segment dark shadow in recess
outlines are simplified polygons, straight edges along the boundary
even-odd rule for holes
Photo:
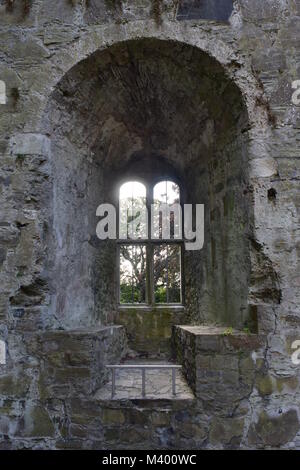
[[[227,22],[232,14],[233,8],[233,0],[180,0],[177,15],[177,20],[194,20],[201,19],[214,20],[222,22]]]

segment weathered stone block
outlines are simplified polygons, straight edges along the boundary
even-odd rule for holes
[[[201,443],[203,441],[207,438],[207,429],[203,425],[194,423],[187,422],[181,424],[178,430],[180,436],[187,439],[192,439],[196,441],[197,443]]]
[[[180,0],[177,15],[177,20],[200,20],[198,19],[214,20],[223,22],[228,20],[233,10],[233,0],[222,0],[221,2],[218,0]]]
[[[52,422],[46,409],[40,406],[29,405],[25,413],[24,430],[22,434],[29,437],[52,437],[55,431],[54,426]]]
[[[119,409],[111,409],[107,408],[102,411],[102,421],[103,425],[120,425],[125,423],[125,416],[123,411]]]
[[[150,415],[152,421],[153,416],[150,412],[150,411],[146,409],[142,409],[128,408],[125,413],[126,419],[126,423],[133,426],[135,425],[139,425],[144,426],[149,425],[150,419]]]
[[[214,418],[211,423],[210,436],[209,435],[210,440],[213,445],[218,445],[222,444],[226,447],[231,447],[237,448],[242,440],[244,427],[244,419],[228,418]]]
[[[9,374],[0,376],[0,396],[3,396],[5,398],[11,397],[15,397],[24,398],[25,397],[30,385],[30,378],[24,374],[11,373]]]
[[[151,415],[151,422],[153,426],[162,427],[166,427],[170,425],[171,415],[170,411],[153,411]]]
[[[264,0],[263,3],[258,0],[240,0],[242,15],[245,20],[256,22],[271,22],[283,16],[285,12],[287,12],[289,8],[288,0],[277,1],[271,0]]]
[[[11,150],[13,155],[49,155],[50,149],[50,142],[49,138],[44,135],[31,133],[24,134],[17,134],[11,138]]]
[[[124,328],[120,326],[113,326],[115,327],[102,328],[91,331],[71,331],[65,330],[47,331],[37,334],[37,342],[32,342],[29,346],[33,355],[35,355],[43,360],[43,367],[40,372],[39,383],[40,392],[44,398],[57,396],[62,397],[65,393],[73,395],[82,394],[87,397],[108,380],[108,371],[104,365],[113,362],[119,362],[126,351],[126,340]]]
[[[72,398],[69,403],[70,403],[70,418],[72,423],[84,426],[88,426],[92,425],[95,421],[100,420],[101,416],[101,407],[96,401],[90,400],[83,400]]]
[[[291,409],[286,412],[284,412],[280,415],[276,416],[271,416],[264,411],[261,413],[257,422],[252,424],[249,431],[249,441],[251,445],[262,446],[278,447],[282,446],[294,438],[300,428],[300,424],[297,412],[295,409]]]
[[[264,338],[258,335],[242,333],[234,330],[228,332],[227,328],[200,326],[176,326],[173,331],[174,335],[174,343],[178,352],[177,357],[181,361],[186,378],[198,397],[217,409],[224,408],[224,412],[235,407],[237,402],[250,394],[253,388],[256,365],[251,356],[256,351],[260,349],[264,343]]]
[[[104,22],[107,22],[109,18],[120,13],[120,8],[118,7],[122,4],[119,2],[105,2],[105,0],[91,0],[88,5],[85,12],[84,18],[87,24],[92,24]],[[109,8],[109,3],[111,4],[111,8]],[[114,8],[114,4],[117,6]]]
[[[44,24],[60,22],[74,25],[77,15],[76,0],[74,0],[74,5],[72,1],[66,2],[56,2],[51,5],[49,2],[42,2],[39,8],[37,16],[37,20],[39,25],[43,26]]]
[[[272,379],[269,375],[265,375],[259,374],[256,379],[255,384],[256,387],[258,391],[261,396],[267,396],[272,394],[274,388]]]
[[[291,377],[277,378],[276,381],[277,385],[277,389],[280,393],[285,390],[289,390],[294,391],[298,389],[299,385],[299,380],[297,376],[293,376]]]

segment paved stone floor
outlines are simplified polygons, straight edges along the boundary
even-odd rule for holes
[[[194,399],[193,393],[180,370],[176,370],[176,396],[172,396],[172,374],[171,370],[155,370],[151,369],[146,371],[146,399]],[[141,370],[128,369],[124,370],[121,369],[116,371],[116,389],[114,398],[115,400],[126,399],[145,399],[142,396],[142,383]],[[100,389],[96,395],[96,399],[107,400],[111,400],[111,391],[112,385],[110,380],[105,386]],[[154,361],[138,361],[127,361],[126,364],[134,363],[135,364],[141,363],[150,364],[165,364],[164,362]]]

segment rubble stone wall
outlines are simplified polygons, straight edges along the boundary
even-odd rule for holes
[[[2,448],[104,447],[103,433],[79,420],[93,420],[99,405],[92,401],[87,411],[80,403],[75,430],[69,417],[73,388],[88,396],[94,385],[94,364],[86,368],[84,353],[78,355],[79,364],[65,366],[59,362],[67,360],[67,343],[76,341],[75,329],[80,330],[82,343],[102,354],[102,342],[97,337],[98,329],[114,322],[117,305],[114,290],[115,273],[111,261],[115,248],[110,246],[96,260],[94,239],[84,229],[84,222],[92,229],[92,205],[105,196],[101,182],[105,174],[93,164],[93,150],[111,156],[116,165],[109,168],[112,173],[123,162],[114,158],[141,149],[143,140],[120,120],[105,122],[94,149],[88,146],[96,133],[99,116],[108,114],[107,108],[91,109],[92,97],[87,101],[88,80],[81,96],[81,128],[76,128],[76,119],[65,120],[69,109],[61,103],[72,103],[72,69],[81,74],[83,61],[109,50],[137,41],[161,42],[160,54],[173,43],[187,66],[195,51],[217,64],[242,99],[247,117],[247,124],[239,125],[239,114],[232,123],[239,134],[247,164],[246,179],[225,182],[235,188],[242,188],[249,203],[244,206],[248,229],[242,244],[241,274],[237,257],[228,292],[233,292],[231,306],[245,307],[246,315],[226,315],[214,318],[208,301],[203,302],[190,274],[190,323],[221,321],[229,327],[246,327],[245,320],[252,320],[247,327],[263,335],[263,343],[239,357],[239,352],[204,350],[200,344],[198,358],[187,334],[180,336],[180,347],[204,375],[221,377],[218,363],[227,365],[227,384],[233,399],[230,407],[215,411],[205,399],[203,378],[199,381],[194,419],[186,411],[183,440],[158,440],[156,445],[163,447],[184,445],[193,447],[300,448],[299,389],[300,367],[291,361],[294,341],[300,339],[299,254],[299,151],[300,106],[292,103],[292,82],[300,78],[300,0],[235,0],[224,16],[215,11],[204,15],[199,2],[194,1],[191,10],[186,9],[186,2],[141,0],[107,1],[12,1],[0,0],[0,79],[6,83],[7,103],[0,105],[0,338],[6,345],[7,364],[0,366],[0,439]],[[203,120],[201,147],[189,140],[189,155],[194,158],[210,141],[210,127]],[[172,99],[165,108],[178,117],[181,110],[189,112],[197,97],[182,95],[182,106],[172,107]],[[212,121],[222,130],[222,98],[219,107],[201,109],[201,119],[208,110]],[[52,341],[65,351],[47,359],[42,351],[33,351],[34,345],[51,348]],[[226,188],[216,204],[230,211],[235,200]],[[166,144],[165,157],[175,155],[173,164],[180,171],[180,153],[172,152],[162,131],[158,142]],[[126,96],[138,108],[147,109],[148,96]],[[43,367],[49,360],[58,361],[43,386]],[[131,441],[147,448],[147,433],[138,433]],[[247,388],[241,396],[235,386],[238,377],[245,377]],[[82,203],[89,187],[95,188],[99,180],[99,192],[91,191],[89,208]],[[111,434],[111,447],[122,446],[120,431]],[[184,122],[175,129],[175,138],[187,137]],[[167,419],[160,436],[173,435]],[[112,411],[103,418],[123,425]],[[83,439],[69,441],[70,432],[83,433]],[[124,344],[118,333],[115,337],[116,359],[121,353],[116,343]],[[66,377],[79,366],[76,383]],[[112,138],[121,145],[112,148],[109,136],[113,128]],[[62,141],[65,145],[63,165],[60,159]],[[127,416],[134,434],[136,420]],[[217,88],[216,92],[226,98],[226,89]],[[62,94],[57,107],[53,106],[57,93]],[[239,285],[242,289],[241,304],[237,304]],[[92,328],[96,331],[89,340],[84,338]],[[58,387],[60,397],[48,397]],[[233,141],[225,141],[228,155]],[[99,276],[95,286],[93,282],[95,271]],[[202,266],[210,267],[210,256]],[[61,128],[64,132],[62,140],[58,138]],[[243,228],[239,226],[237,234],[243,235]],[[235,145],[234,162],[239,153]],[[66,343],[60,340],[66,334]],[[232,119],[236,109],[232,106]]]

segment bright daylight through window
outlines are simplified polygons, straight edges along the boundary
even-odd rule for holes
[[[120,304],[182,304],[182,279],[182,260],[183,252],[182,245],[176,234],[181,234],[180,193],[179,187],[175,182],[166,180],[146,188],[142,183],[134,181],[125,183],[121,186],[119,194],[119,214],[120,232],[123,239],[119,246],[120,280]],[[162,211],[160,209],[164,203],[170,210],[169,227],[165,227]],[[153,235],[148,241],[148,230]],[[150,208],[152,204],[154,209],[152,216]]]

